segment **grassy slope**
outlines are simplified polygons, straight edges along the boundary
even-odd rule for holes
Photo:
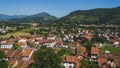
[[[117,53],[120,53],[120,48],[116,48],[110,45],[111,44],[105,44],[107,45],[99,49],[104,50],[106,50]]]
[[[25,36],[30,36],[29,32],[32,30],[29,28],[24,28],[26,29],[22,29],[22,30],[11,33],[5,34],[6,35],[1,35],[0,38],[2,37],[3,38],[9,38],[12,34],[14,37]]]

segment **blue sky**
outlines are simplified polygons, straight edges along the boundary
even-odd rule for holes
[[[35,14],[41,12],[47,12],[52,15],[59,17],[61,17],[65,15],[66,15],[72,11],[77,10],[85,10],[97,8],[111,8],[120,6],[120,0],[0,0],[0,14],[16,15],[30,15]]]

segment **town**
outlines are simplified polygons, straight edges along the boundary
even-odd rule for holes
[[[120,0],[0,0],[0,68],[120,68]]]
[[[34,24],[30,24],[29,29],[27,26],[25,29],[25,27],[21,30],[19,30],[15,27],[8,26],[1,28],[0,29],[1,34],[5,34],[5,36],[6,37],[1,36],[0,43],[0,51],[2,55],[2,51],[5,55],[6,56],[0,59],[3,61],[9,62],[7,63],[9,64],[8,67],[11,68],[30,68],[32,65],[33,64],[37,62],[41,62],[35,59],[35,56],[39,54],[39,50],[40,51],[45,48],[49,50],[50,47],[50,49],[54,50],[55,53],[58,53],[61,61],[61,67],[66,68],[95,68],[120,68],[120,32],[113,29],[115,27],[108,27],[105,29],[101,27],[93,27],[93,26],[89,28],[89,27],[84,28],[82,27],[76,27],[69,29],[70,28],[52,26],[48,27],[44,26],[39,26],[39,25],[35,23],[36,24],[32,23]],[[15,31],[16,33],[16,31],[29,33],[29,35],[21,34],[23,35],[14,36]],[[9,31],[10,29],[14,32],[10,33],[13,34],[13,35],[6,36],[6,34],[9,34],[9,32],[4,31],[6,30]],[[15,28],[14,29],[14,30],[11,29]],[[22,31],[25,30],[27,31]],[[51,51],[47,51],[49,52]]]

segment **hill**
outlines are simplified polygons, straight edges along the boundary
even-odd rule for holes
[[[16,18],[22,18],[27,16],[25,15],[14,15],[12,16],[4,14],[0,14],[0,20],[6,20]]]
[[[44,12],[41,13],[36,14],[28,16],[27,16],[23,18],[17,18],[6,20],[9,22],[14,22],[21,23],[25,23],[28,22],[26,23],[30,22],[28,23],[33,22],[49,22],[47,23],[55,21],[57,18],[56,17]]]
[[[118,25],[119,24],[120,26],[120,7],[115,7],[117,8],[100,8],[88,10],[80,10],[74,11],[67,15],[63,17],[56,21],[55,21],[54,25],[57,25],[66,26],[64,25],[69,26],[73,25],[86,24],[117,24]]]

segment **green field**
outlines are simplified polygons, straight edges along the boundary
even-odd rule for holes
[[[30,34],[29,33],[21,32],[15,32],[13,33],[9,33],[5,35],[1,35],[0,38],[2,37],[3,38],[9,38],[12,34],[14,37],[25,36],[30,36]]]
[[[26,28],[15,32],[4,34],[6,35],[0,35],[0,38],[9,38],[12,34],[14,37],[25,36],[30,36],[29,32],[33,30],[30,28]]]
[[[102,50],[106,50],[117,53],[120,53],[120,48],[116,48],[112,46],[108,45],[100,48]]]

